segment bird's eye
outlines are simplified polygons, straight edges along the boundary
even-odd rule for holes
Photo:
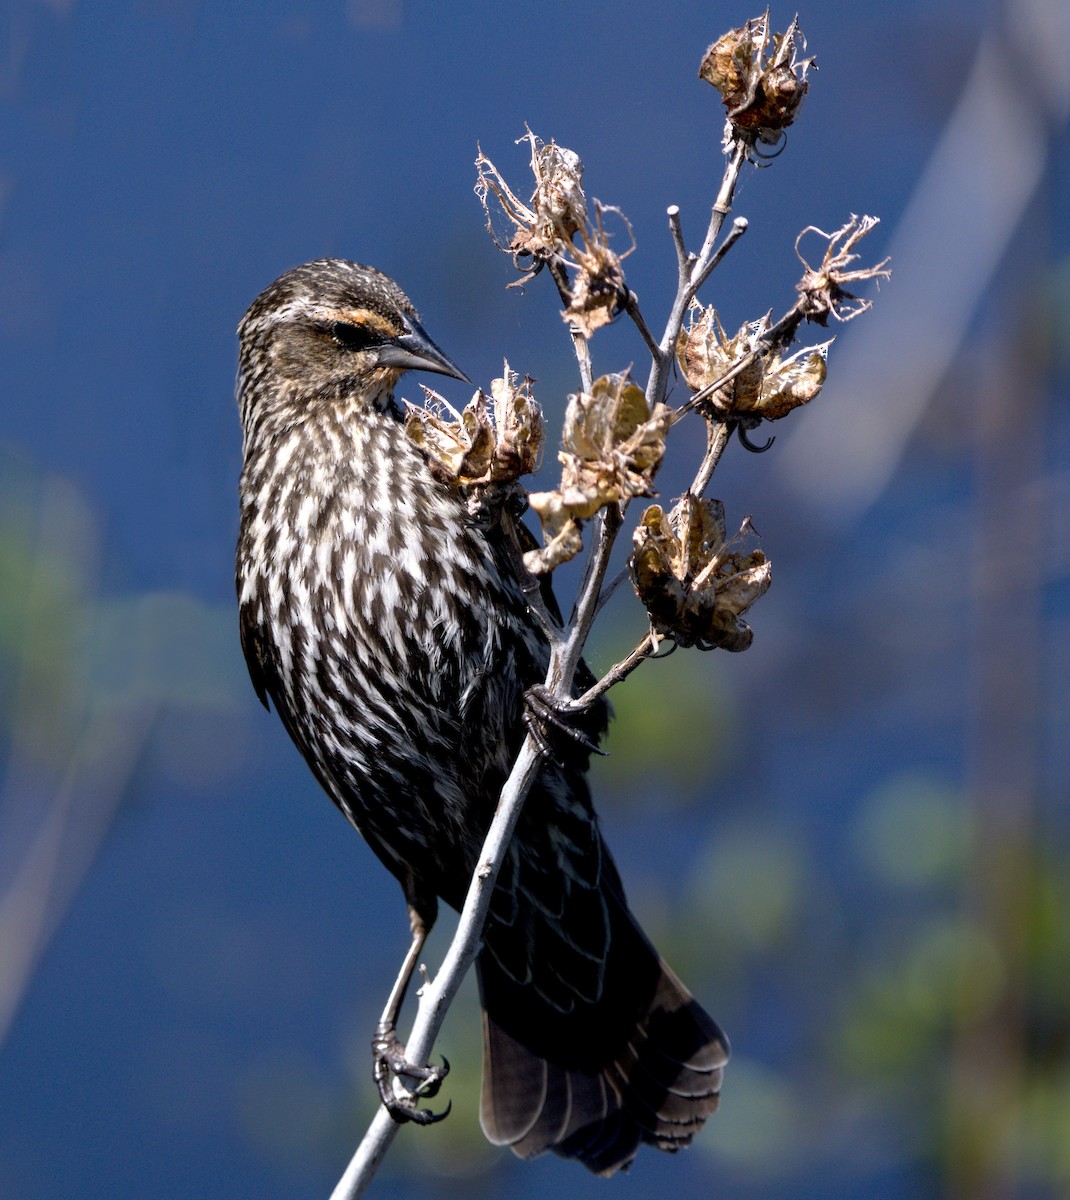
[[[349,351],[360,351],[381,344],[382,336],[376,331],[366,325],[340,321],[336,321],[330,325],[329,330],[331,337],[343,348]]]

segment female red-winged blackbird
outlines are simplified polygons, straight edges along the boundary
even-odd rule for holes
[[[258,697],[271,702],[320,783],[402,885],[413,925],[410,969],[437,913],[437,897],[459,909],[505,778],[524,735],[525,692],[545,677],[549,649],[525,601],[501,538],[470,515],[458,494],[439,481],[404,429],[391,391],[406,368],[465,377],[423,332],[411,303],[394,282],[375,269],[340,260],[318,260],[284,274],[258,297],[241,322],[239,398],[244,440],[237,574],[242,644]],[[602,839],[584,776],[587,755],[577,748],[545,762],[527,801],[493,896],[478,972],[484,1013],[485,1056],[481,1119],[487,1137],[527,1158],[549,1148],[605,1175],[629,1164],[642,1141],[670,1151],[687,1144],[716,1106],[728,1045],[721,1031],[659,957],[630,914],[616,868]],[[377,1078],[383,1093],[383,1061],[398,1069],[402,1055],[389,1029],[380,1038]],[[595,738],[605,729],[606,708],[599,704],[584,728]]]

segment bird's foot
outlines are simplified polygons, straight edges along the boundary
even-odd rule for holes
[[[411,1063],[405,1058],[405,1051],[393,1027],[380,1026],[372,1040],[373,1074],[382,1104],[396,1123],[412,1122],[421,1125],[429,1125],[445,1119],[451,1110],[452,1101],[440,1112],[416,1108],[417,1101],[435,1096],[450,1069],[448,1060],[443,1056],[441,1067]],[[399,1078],[418,1081],[414,1087],[403,1081],[404,1091],[400,1096],[395,1090],[394,1081]]]
[[[560,757],[555,752],[555,740],[558,747],[562,745],[561,738],[565,737],[588,752],[605,756],[606,752],[602,750],[571,722],[585,710],[570,705],[568,701],[558,701],[545,685],[535,685],[525,692],[524,722],[531,734],[541,754],[552,759],[560,764]]]

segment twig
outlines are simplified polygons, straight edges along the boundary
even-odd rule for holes
[[[569,330],[578,364],[582,391],[590,393],[593,381],[593,374],[588,340],[578,325],[570,322]],[[562,261],[556,257],[549,261],[548,266],[561,300],[568,308],[572,298],[572,290]]]
[[[676,250],[678,266],[678,276],[681,286],[689,280],[691,265],[693,258],[688,253],[684,239],[679,206],[671,205],[667,210],[670,228]]]
[[[707,448],[705,454],[689,490],[692,495],[701,497],[708,486],[722,454],[727,445],[735,426],[731,421],[719,419],[707,419]]]
[[[616,537],[623,521],[624,504],[608,504],[597,516],[597,532],[594,545],[589,553],[585,572],[565,635],[565,643],[560,653],[559,674],[556,680],[548,684],[556,697],[565,700],[570,699],[572,682],[588,635],[598,609],[602,585]]]
[[[643,316],[638,303],[638,298],[634,292],[628,290],[624,305],[624,309],[632,320],[642,336],[652,356],[656,358],[660,353],[660,349]]]
[[[690,294],[687,299],[688,304],[708,277],[712,267],[714,249],[724,220],[730,212],[739,175],[748,153],[748,143],[737,133],[718,195],[714,203],[705,241],[692,270],[690,282]]]
[[[464,977],[481,949],[482,932],[494,887],[524,801],[542,762],[533,738],[526,737],[503,790],[465,900],[457,929],[438,974],[421,989],[416,1019],[406,1045],[406,1056],[413,1062],[428,1061],[446,1014]],[[622,519],[619,507],[612,505],[603,510],[574,612],[562,639],[553,645],[545,685],[557,698],[568,698],[584,643],[598,607],[598,600],[612,547]],[[377,1112],[330,1200],[354,1200],[363,1195],[399,1128],[384,1108]],[[647,639],[647,652],[619,666],[621,679],[653,651]]]
[[[624,658],[607,671],[589,690],[571,702],[569,707],[578,710],[586,708],[600,696],[627,677],[640,663],[653,656],[662,639],[660,634],[651,632]]]
[[[560,624],[549,611],[543,598],[541,581],[528,570],[523,561],[523,554],[513,515],[508,509],[502,509],[501,522],[505,535],[505,541],[509,554],[511,567],[524,595],[531,614],[536,620],[548,643],[552,648],[562,644],[563,636]]]
[[[730,231],[711,257],[709,262],[702,272],[700,278],[694,280],[693,289],[693,295],[697,292],[730,250],[748,229],[749,223],[745,217],[736,217],[733,222]]]
[[[629,577],[629,570],[625,565],[609,583],[604,586],[601,594],[598,600],[595,612],[596,617],[608,601],[621,585]]]
[[[724,254],[743,232],[733,232],[718,254],[715,249],[722,225],[729,212],[741,169],[746,159],[746,144],[737,137],[727,163],[719,192],[713,208],[702,250],[697,256],[686,254],[677,206],[669,209],[669,219],[680,267],[677,292],[651,370],[646,389],[646,398],[649,406],[664,402],[668,387],[669,372],[684,317],[697,292]]]

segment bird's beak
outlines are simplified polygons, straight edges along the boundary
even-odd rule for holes
[[[436,345],[413,317],[404,314],[405,331],[381,347],[378,356],[378,365],[411,370],[421,370],[443,374],[471,383],[467,375]]]

